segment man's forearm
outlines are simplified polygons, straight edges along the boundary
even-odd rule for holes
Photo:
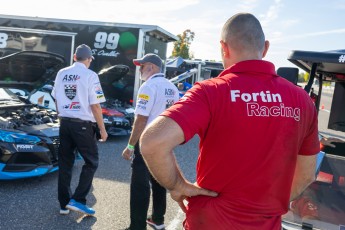
[[[185,183],[185,180],[178,166],[174,155],[173,150],[176,146],[184,141],[184,136],[182,130],[178,124],[174,121],[169,118],[159,117],[153,121],[143,134],[141,138],[141,144],[140,146],[142,154],[150,171],[160,184],[170,190],[173,190],[181,184]]]
[[[135,146],[137,143],[141,135],[145,128],[147,123],[148,117],[139,115],[137,115],[134,121],[134,122],[128,144]]]
[[[297,159],[297,162],[291,190],[290,196],[290,200],[295,200],[315,179],[316,155],[308,156],[303,156],[299,155]]]
[[[156,150],[151,148],[151,153],[143,155],[146,163],[151,173],[155,178],[161,185],[169,190],[175,189],[185,182],[185,180],[180,170],[177,165],[175,157],[172,151],[169,152],[160,150],[160,146],[157,146]],[[141,146],[142,149],[146,147]]]
[[[104,122],[103,120],[102,109],[100,105],[101,104],[93,104],[92,106],[91,104],[91,109],[94,117],[96,121],[97,125],[100,130],[105,130]]]

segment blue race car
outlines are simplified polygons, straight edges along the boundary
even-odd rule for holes
[[[28,99],[33,92],[44,85],[51,83],[54,79],[58,70],[66,65],[63,57],[59,55],[45,52],[31,51],[22,51],[0,58],[0,180],[9,180],[39,176],[56,171],[58,167],[59,123],[56,112],[43,106],[32,104]],[[21,90],[29,93],[27,97],[18,94],[15,90]]]

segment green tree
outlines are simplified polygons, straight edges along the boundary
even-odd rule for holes
[[[174,41],[174,47],[172,53],[172,57],[177,57],[179,56],[185,59],[189,59],[193,57],[193,55],[191,54],[189,49],[192,41],[193,41],[195,34],[196,33],[192,32],[189,28],[182,33],[182,35],[180,34],[177,35],[178,39],[175,43]]]
[[[298,82],[300,83],[307,82],[309,79],[309,73],[305,72],[301,72],[303,73],[299,73],[298,78]]]

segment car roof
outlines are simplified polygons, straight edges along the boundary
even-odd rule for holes
[[[288,56],[288,60],[305,71],[310,73],[314,64],[315,68],[315,73],[318,78],[322,75],[322,76],[327,78],[327,80],[332,81],[345,81],[345,50],[336,50],[323,52],[309,51],[293,50],[295,51],[291,51],[290,55]]]

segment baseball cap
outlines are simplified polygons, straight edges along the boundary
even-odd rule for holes
[[[94,59],[93,55],[92,57],[92,52],[89,46],[85,45],[86,44],[83,44],[79,45],[76,49],[75,54],[78,59],[80,59],[84,60],[90,58]]]
[[[147,54],[140,59],[133,59],[133,63],[138,66],[140,66],[142,64],[149,62],[157,66],[161,69],[162,69],[162,62],[161,58],[157,55],[152,53],[149,53]]]

